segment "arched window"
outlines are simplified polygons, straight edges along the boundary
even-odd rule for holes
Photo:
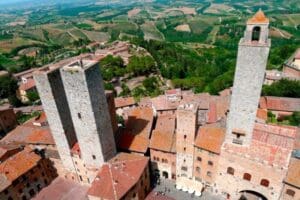
[[[252,33],[252,41],[259,41],[260,37],[261,28],[257,26],[253,28]]]
[[[290,189],[287,189],[286,192],[286,194],[292,197],[294,197],[295,193],[296,192]]]
[[[260,185],[267,187],[269,186],[269,181],[266,179],[262,179],[260,183]]]
[[[232,167],[228,167],[227,169],[227,173],[233,175],[234,175],[234,169]]]
[[[251,179],[251,175],[248,173],[244,173],[243,178],[245,180],[250,181]]]

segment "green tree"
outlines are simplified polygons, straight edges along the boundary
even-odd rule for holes
[[[27,97],[29,100],[29,101],[33,103],[34,102],[40,99],[39,95],[37,91],[28,91],[27,93]]]
[[[262,91],[262,95],[265,96],[270,96],[289,97],[300,98],[300,81],[283,79],[270,85],[264,85]]]

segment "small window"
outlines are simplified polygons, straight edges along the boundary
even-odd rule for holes
[[[196,167],[196,170],[199,174],[201,169],[200,168],[200,167]]]
[[[184,147],[183,150],[186,151],[186,147]]]
[[[250,181],[251,179],[251,175],[248,173],[244,173],[243,178],[245,180]]]
[[[48,182],[45,178],[44,182],[46,186],[48,183]]]
[[[201,162],[202,160],[202,158],[201,157],[197,157],[197,160]]]
[[[136,196],[136,193],[133,193],[133,198],[137,197]]]
[[[78,118],[81,119],[81,113],[78,113]]]
[[[207,174],[208,177],[211,177],[212,176],[212,172],[208,171]]]
[[[184,135],[184,139],[188,138],[187,137],[187,135]]]
[[[260,185],[267,187],[269,186],[269,181],[266,179],[262,179],[260,183]]]
[[[234,169],[232,167],[228,167],[227,169],[227,173],[231,175],[234,175]]]
[[[213,162],[212,161],[208,161],[208,165],[213,166]]]
[[[81,182],[83,180],[82,177],[83,176],[79,176]]]
[[[96,157],[95,154],[94,156],[93,154],[92,157],[95,161]]]
[[[261,28],[257,26],[253,28],[252,35],[252,41],[259,41],[260,37]]]
[[[181,170],[186,171],[187,171],[187,167],[183,166],[182,165]]]
[[[32,198],[35,194],[35,192],[32,188],[29,192],[29,193]]]
[[[292,189],[287,189],[286,192],[286,194],[292,197],[296,196],[295,195],[295,191],[291,190]]]

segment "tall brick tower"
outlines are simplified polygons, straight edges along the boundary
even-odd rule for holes
[[[75,172],[75,170],[71,156],[70,150],[77,141],[73,124],[70,113],[70,111],[62,81],[59,70],[57,68],[56,70],[44,71],[39,71],[34,74],[35,83],[42,101],[43,107],[46,113],[48,122],[54,139],[56,144],[57,149],[63,164],[66,169],[72,172]]]
[[[260,9],[252,18],[248,20],[246,30],[239,43],[238,54],[233,88],[229,114],[227,122],[227,130],[225,142],[228,143],[232,143],[246,146],[250,144],[256,116],[257,109],[261,92],[269,51],[271,44],[270,39],[268,39],[269,25],[269,21]]]
[[[196,133],[197,111],[198,107],[196,103],[189,103],[187,104],[183,104],[178,107],[177,112],[177,118],[176,141],[176,184],[178,189],[182,188],[184,190],[189,190],[192,183],[193,173],[194,149],[194,142]]]
[[[79,60],[61,68],[60,70],[70,110],[71,116],[80,148],[82,158],[87,167],[99,167],[106,161],[113,157],[116,153],[116,149],[109,111],[106,99],[103,83],[98,64],[97,62],[88,60]]]

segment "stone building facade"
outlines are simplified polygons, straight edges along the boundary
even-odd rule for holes
[[[241,145],[250,145],[251,141],[254,124],[256,117],[256,113],[259,100],[264,79],[265,71],[271,43],[268,37],[269,27],[269,21],[260,9],[252,18],[248,20],[244,36],[239,43],[237,61],[236,67],[229,114],[227,122],[227,126],[226,143],[233,143]]]
[[[192,185],[196,184],[193,179],[194,149],[194,142],[196,134],[197,113],[198,105],[195,103],[188,103],[186,104],[182,104],[178,107],[177,112],[177,118],[176,141],[176,182],[177,188],[181,188],[187,191]]]
[[[8,159],[0,164],[0,199],[5,199],[10,200],[21,199],[23,200],[30,199],[36,195],[40,190],[48,185],[53,179],[57,177],[56,170],[52,166],[49,160],[43,158],[37,154],[30,148],[26,147],[25,149],[19,152],[12,156]]]
[[[70,115],[70,108],[66,96],[66,94],[60,73],[58,69],[47,71],[39,71],[33,75],[36,83],[36,84],[43,106],[46,113],[48,122],[60,157],[65,168],[71,172],[75,172],[74,164],[72,160],[70,150],[77,140],[74,128],[73,122]]]
[[[59,167],[60,174],[66,178],[80,182],[84,184],[90,184],[96,173],[96,169],[116,154],[116,150],[113,131],[116,131],[117,127],[113,94],[104,90],[101,76],[97,62],[89,60],[72,60],[69,64],[65,62],[65,66],[55,67],[48,69],[35,72],[34,77],[43,105],[52,134],[56,144],[57,151],[53,150],[50,154],[58,153],[64,168]]]
[[[113,157],[116,153],[116,149],[109,111],[105,96],[104,86],[99,67],[97,62],[86,60],[80,60],[65,66],[60,69],[64,87],[66,91],[66,96],[69,103],[71,116],[78,141],[81,151],[82,158],[88,167],[99,167],[106,161]]]

